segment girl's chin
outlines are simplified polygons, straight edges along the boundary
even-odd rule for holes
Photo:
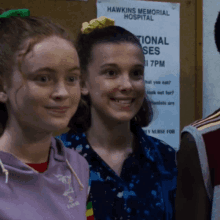
[[[134,116],[132,113],[132,115],[128,115],[118,114],[117,116],[115,115],[110,118],[112,119],[110,120],[115,121],[119,123],[123,123],[130,122]]]
[[[67,123],[63,124],[62,124],[52,123],[54,124],[49,124],[45,125],[44,129],[49,131],[47,132],[53,132],[51,133],[58,132],[62,131],[66,129],[68,125]]]

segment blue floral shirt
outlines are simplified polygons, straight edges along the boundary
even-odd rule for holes
[[[131,128],[137,139],[139,144],[138,149],[135,151],[124,161],[120,177],[111,169],[91,147],[84,133],[73,134],[69,132],[58,137],[62,140],[65,146],[69,148],[73,148],[86,158],[90,166],[90,181],[91,185],[90,196],[94,212],[94,216],[96,220],[140,220],[144,219],[151,220],[175,220],[175,197],[177,182],[176,151],[171,147],[162,141],[153,137],[146,135],[144,131],[139,126],[133,125]]]

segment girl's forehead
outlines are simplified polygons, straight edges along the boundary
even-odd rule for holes
[[[94,45],[93,50],[100,50],[100,48],[107,50],[116,50],[118,48],[128,48],[130,49],[135,48],[136,50],[140,49],[141,50],[139,46],[138,45],[131,42],[103,42],[103,43],[101,42],[99,43]]]
[[[41,52],[42,51],[46,49],[52,49],[53,51],[53,48],[67,48],[71,46],[73,49],[74,47],[70,42],[65,39],[61,38],[57,36],[52,36],[47,38],[46,38],[36,44],[35,45],[34,47],[35,51]]]
[[[128,63],[132,62],[132,59],[134,59],[134,62],[140,61],[138,62],[144,63],[144,57],[142,49],[139,46],[132,43],[122,42],[124,43],[101,43],[94,46],[93,50],[91,56],[92,54],[93,61],[106,62],[113,62],[122,61],[126,62],[127,61]]]
[[[41,54],[51,52],[56,49],[58,48],[63,49],[69,49],[76,50],[73,44],[67,40],[59,37],[57,36],[49,36],[51,37],[46,37],[41,39],[33,38],[26,39],[20,46],[20,49],[16,52],[14,56],[16,60],[18,60],[22,58],[24,58],[24,54],[25,56],[25,58],[29,58],[29,59],[39,54]]]
[[[60,38],[56,36],[48,38],[47,38],[37,43],[33,46],[32,53],[35,55],[47,53],[53,53],[55,51],[60,50],[60,53],[66,50],[74,50],[75,52],[75,47],[68,41],[64,39]],[[63,54],[59,54],[61,55]]]
[[[26,55],[23,63],[25,64],[22,66],[30,71],[35,71],[37,67],[38,68],[46,66],[51,67],[59,67],[59,68],[67,66],[67,68],[75,66],[79,66],[79,62],[77,53],[75,48],[68,41],[61,38],[52,38],[50,39],[46,39],[34,45],[31,51]]]
[[[21,44],[20,49],[20,50],[16,52],[16,55],[19,56],[25,54],[30,57],[31,56],[33,56],[33,54],[39,53],[47,51],[50,51],[57,48],[64,49],[71,48],[75,50],[75,46],[69,41],[60,37],[56,36],[52,36],[43,38],[39,37],[39,39],[35,38],[31,38],[27,39]],[[27,52],[28,50],[28,54]]]

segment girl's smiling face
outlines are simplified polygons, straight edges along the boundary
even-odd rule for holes
[[[23,75],[19,71],[17,66],[12,73],[11,84],[10,88],[6,86],[5,91],[8,97],[6,104],[10,123],[17,123],[27,129],[32,127],[37,130],[42,130],[46,132],[51,132],[66,128],[71,118],[76,112],[80,99],[80,73],[78,56],[76,50],[70,42],[61,38],[55,36],[53,37],[47,38],[35,45],[31,51],[25,57],[22,63],[21,68]],[[60,107],[68,107],[65,109],[54,109]]]
[[[92,50],[92,59],[87,68],[87,76],[82,90],[82,94],[85,95],[89,94],[92,103],[91,112],[94,121],[98,117],[104,117],[113,121],[121,122],[130,121],[135,116],[142,106],[145,94],[144,71],[144,56],[142,50],[137,45],[130,43],[102,43],[94,46]]]

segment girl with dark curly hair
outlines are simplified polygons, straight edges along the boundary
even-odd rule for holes
[[[146,219],[169,220],[174,219],[174,203],[177,171],[175,160],[175,150],[165,143],[155,138],[146,135],[142,128],[148,126],[152,119],[153,114],[150,102],[145,94],[144,68],[145,60],[141,44],[133,34],[122,27],[114,26],[114,21],[102,17],[83,24],[82,32],[78,36],[76,45],[79,56],[82,73],[82,99],[83,105],[79,107],[70,127],[70,131],[60,137],[67,147],[75,149],[86,158],[90,166],[90,177],[91,185],[90,198],[93,208],[95,220],[117,220],[121,219],[128,220]],[[84,118],[77,117],[84,112]]]

